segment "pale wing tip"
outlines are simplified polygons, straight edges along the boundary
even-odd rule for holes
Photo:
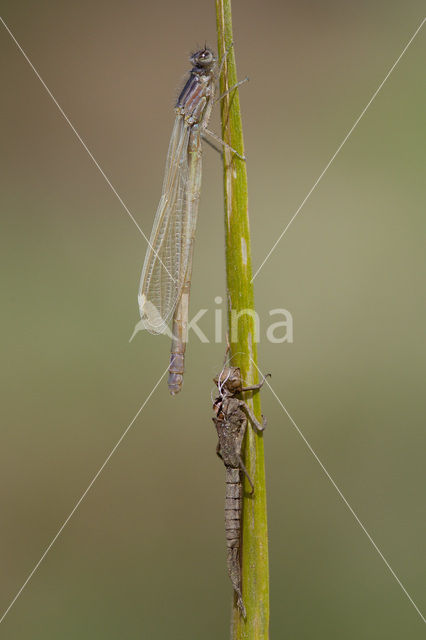
[[[158,334],[164,333],[167,329],[167,323],[162,317],[156,306],[146,298],[145,294],[138,294],[138,301],[141,319],[136,325],[133,336],[138,330],[147,330],[151,333]]]
[[[143,317],[144,311],[144,307],[147,301],[145,294],[141,293],[139,293],[138,296],[138,300],[139,310],[141,317]]]

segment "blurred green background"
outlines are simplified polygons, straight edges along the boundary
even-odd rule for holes
[[[260,367],[272,373],[272,386],[419,607],[425,608],[424,417],[424,139],[426,34],[423,28],[255,281],[256,303],[261,320]],[[138,317],[136,294],[146,244],[6,31],[1,27],[1,131],[2,425],[0,435],[1,564],[0,603],[4,611],[162,373],[168,361],[169,340],[141,333],[127,343]],[[212,378],[223,362],[224,344],[202,344],[192,335],[183,394],[172,400],[163,381],[0,627],[1,639],[227,639],[232,591],[226,574],[223,526],[224,469],[215,456],[216,437],[211,420]],[[258,267],[421,21],[425,5],[420,2],[249,2],[234,2],[234,30],[239,74],[252,80],[240,90],[247,153],[254,270]],[[159,197],[175,98],[188,68],[188,52],[199,44],[216,46],[214,2],[14,2],[3,0],[2,16],[147,235]],[[269,418],[266,445],[271,579],[271,638],[417,639],[425,637],[421,619],[268,389],[262,392],[263,413]],[[191,305],[192,314],[202,307],[211,310],[199,325],[213,338],[214,297],[225,294],[221,166],[216,154],[206,146]],[[271,345],[264,339],[270,308],[286,307],[294,318],[294,344]],[[218,131],[217,112],[210,127]]]

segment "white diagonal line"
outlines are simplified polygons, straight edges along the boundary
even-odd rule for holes
[[[114,194],[153,252],[172,280],[176,282],[175,278],[172,276],[158,254],[152,246],[149,240],[115,188],[76,129],[37,70],[1,16],[0,20],[7,31],[43,86],[46,91],[57,107],[63,117],[68,124],[79,141],[103,177]]]
[[[167,372],[168,367],[162,374],[145,400],[140,407],[103,463],[84,492],[79,499],[51,541],[15,596],[3,614],[0,619],[0,624],[5,618],[33,576],[48,553],[59,537],[66,526],[92,487],[123,440],[134,423],[150,399]]]
[[[354,123],[333,155],[296,211],[293,215],[288,223],[253,276],[251,281],[252,283],[275,249],[313,192],[352,133],[374,100],[389,77],[417,35],[423,26],[426,18],[424,18],[388,72],[385,77],[364,108],[359,116]]]
[[[289,413],[272,387],[267,378],[265,378],[265,382],[285,413],[312,454],[348,509],[369,540],[372,545],[379,555],[404,593],[425,624],[426,620],[422,613],[393,569],[375,542],[358,516],[328,471],[292,417]],[[265,376],[251,357],[250,358],[252,362],[262,377]]]

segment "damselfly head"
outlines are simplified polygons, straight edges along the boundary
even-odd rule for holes
[[[207,70],[213,67],[216,62],[216,58],[212,50],[206,47],[205,48],[192,54],[190,60],[194,67],[201,69],[205,69]]]

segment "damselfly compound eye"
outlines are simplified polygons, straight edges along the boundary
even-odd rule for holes
[[[198,66],[202,66],[202,67],[210,65],[214,62],[214,56],[212,52],[208,49],[204,49],[194,54],[193,59],[193,63]]]

